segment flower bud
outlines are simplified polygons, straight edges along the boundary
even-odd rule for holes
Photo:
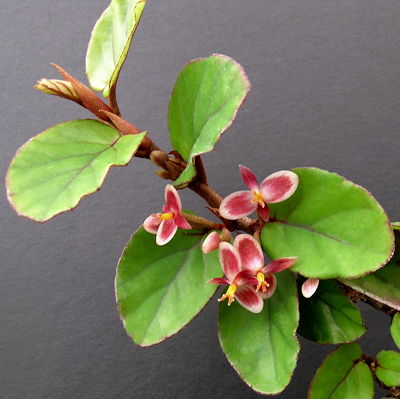
[[[41,79],[34,87],[40,91],[48,94],[55,95],[77,102],[81,105],[81,101],[71,83],[67,82],[69,81],[54,79]]]

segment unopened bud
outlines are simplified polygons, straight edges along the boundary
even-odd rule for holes
[[[162,170],[158,170],[154,172],[156,173],[155,174],[164,179],[169,180],[170,180],[171,177],[168,171]]]
[[[163,168],[165,167],[165,163],[168,158],[168,156],[165,152],[161,151],[152,151],[150,155],[150,159],[155,165]]]
[[[52,79],[41,79],[34,87],[40,91],[48,94],[55,95],[77,102],[81,105],[81,101],[75,90],[70,82],[64,80]]]
[[[232,236],[230,232],[227,228],[224,227],[222,230],[221,236],[221,240],[223,241],[230,242],[232,238]]]

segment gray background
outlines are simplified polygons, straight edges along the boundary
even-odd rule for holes
[[[149,1],[120,80],[120,104],[125,117],[143,129],[149,130],[153,139],[165,149],[169,149],[166,116],[169,95],[178,72],[188,60],[218,52],[230,55],[243,65],[250,78],[253,88],[236,121],[212,153],[204,157],[212,185],[224,196],[242,186],[236,165],[241,163],[253,168],[260,178],[274,171],[299,166],[315,166],[337,172],[368,188],[387,210],[392,220],[399,219],[399,155],[400,90],[399,71],[400,6],[398,0],[373,1],[369,0],[181,0]],[[216,332],[216,302],[211,303],[201,315],[178,335],[157,346],[147,349],[137,348],[125,334],[116,311],[113,284],[116,262],[125,243],[138,225],[161,205],[164,182],[154,177],[154,168],[148,161],[135,159],[129,167],[112,169],[101,191],[83,200],[78,209],[41,225],[17,217],[7,203],[3,186],[0,204],[1,239],[0,294],[0,396],[7,399],[18,398],[256,398],[230,367],[219,348]],[[84,79],[84,59],[91,28],[109,1],[1,0],[0,20],[1,172],[3,177],[16,149],[33,135],[56,123],[87,116],[86,112],[72,103],[36,92],[31,86],[40,77],[57,77],[48,63],[57,62],[78,78]],[[302,341],[300,363],[289,389],[278,398],[305,398],[307,386],[317,366],[331,348]],[[364,313],[371,331],[361,341],[372,356],[381,348],[392,348],[387,330],[388,318],[369,308]],[[206,215],[203,206],[191,192],[183,194],[185,205],[196,199],[195,209]]]

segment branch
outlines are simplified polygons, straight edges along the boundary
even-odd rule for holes
[[[386,314],[391,317],[392,317],[399,311],[395,309],[372,298],[371,298],[364,294],[351,288],[340,282],[339,283],[343,289],[346,295],[354,302],[358,300],[369,305],[370,306]]]

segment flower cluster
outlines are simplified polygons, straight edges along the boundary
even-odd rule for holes
[[[274,260],[267,265],[264,264],[264,256],[259,242],[250,234],[240,234],[236,236],[232,246],[230,233],[225,227],[220,235],[215,230],[209,234],[202,244],[202,253],[208,253],[218,249],[219,259],[225,278],[213,278],[209,283],[229,286],[226,292],[218,301],[228,299],[228,306],[236,299],[240,304],[253,313],[258,313],[262,311],[264,300],[270,298],[276,290],[277,281],[274,274],[290,267],[294,264],[297,258],[289,257]],[[223,219],[234,220],[247,216],[256,210],[262,222],[269,222],[269,204],[281,202],[289,198],[296,191],[298,184],[298,176],[290,171],[280,171],[272,174],[263,180],[260,186],[252,171],[244,166],[240,165],[240,171],[243,181],[249,190],[235,192],[227,196],[221,203],[219,213]],[[156,244],[161,245],[167,244],[174,236],[178,228],[187,229],[192,228],[183,215],[181,201],[177,191],[172,185],[168,184],[165,189],[165,204],[162,209],[162,213],[152,214],[145,221],[143,225],[145,230],[156,235]],[[302,290],[303,295],[309,297],[314,293],[318,285],[318,280],[310,279],[303,284]]]

